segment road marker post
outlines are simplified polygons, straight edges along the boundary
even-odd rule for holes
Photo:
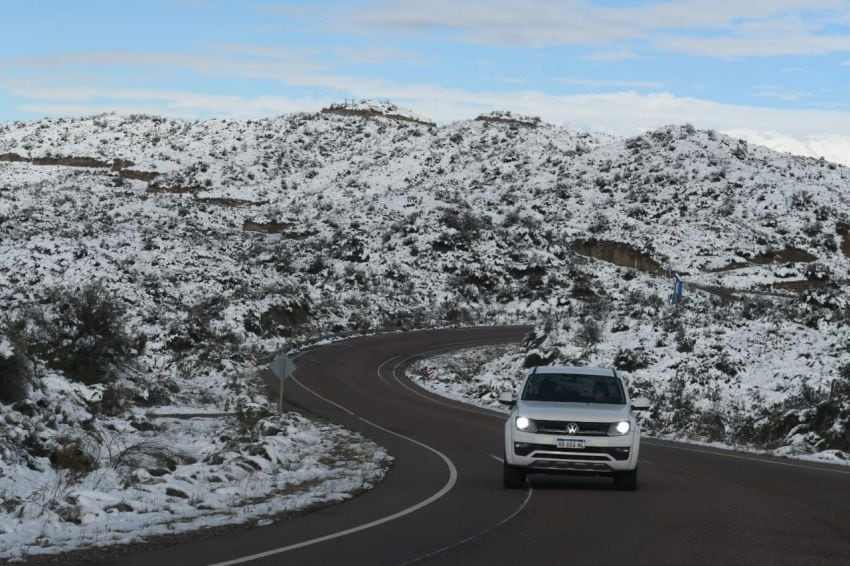
[[[297,368],[297,367],[293,360],[285,353],[281,352],[274,359],[269,366],[270,369],[274,375],[278,377],[280,381],[279,392],[279,397],[278,410],[281,415],[283,411],[284,387],[285,378],[291,375]]]
[[[684,283],[677,273],[674,277],[674,282],[672,300],[672,304],[676,304],[681,300],[684,288]]]

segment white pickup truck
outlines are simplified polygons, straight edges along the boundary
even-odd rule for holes
[[[532,367],[521,386],[518,395],[504,392],[499,401],[513,407],[505,426],[504,487],[517,490],[525,485],[526,475],[534,473],[594,475],[612,476],[618,489],[635,490],[637,486],[637,473],[640,442],[640,430],[633,411],[649,409],[649,401],[643,397],[630,400],[624,383],[614,369],[558,366]]]

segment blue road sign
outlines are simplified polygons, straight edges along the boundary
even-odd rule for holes
[[[674,278],[674,286],[672,300],[674,304],[679,302],[681,300],[684,288],[684,283],[677,273]]]

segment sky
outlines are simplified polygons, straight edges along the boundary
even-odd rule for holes
[[[6,4],[0,28],[0,121],[114,112],[158,114],[193,119],[216,117],[253,118],[320,109],[331,102],[365,98],[390,101],[443,124],[495,110],[508,110],[572,128],[627,136],[675,122],[728,132],[773,147],[850,163],[850,0],[392,0],[339,1],[117,0],[30,0]]]

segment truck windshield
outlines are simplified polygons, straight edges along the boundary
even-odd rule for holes
[[[531,401],[567,402],[584,403],[625,404],[625,396],[619,379],[612,376],[603,376],[580,374],[561,374],[539,373],[529,376],[522,393],[521,399]]]

